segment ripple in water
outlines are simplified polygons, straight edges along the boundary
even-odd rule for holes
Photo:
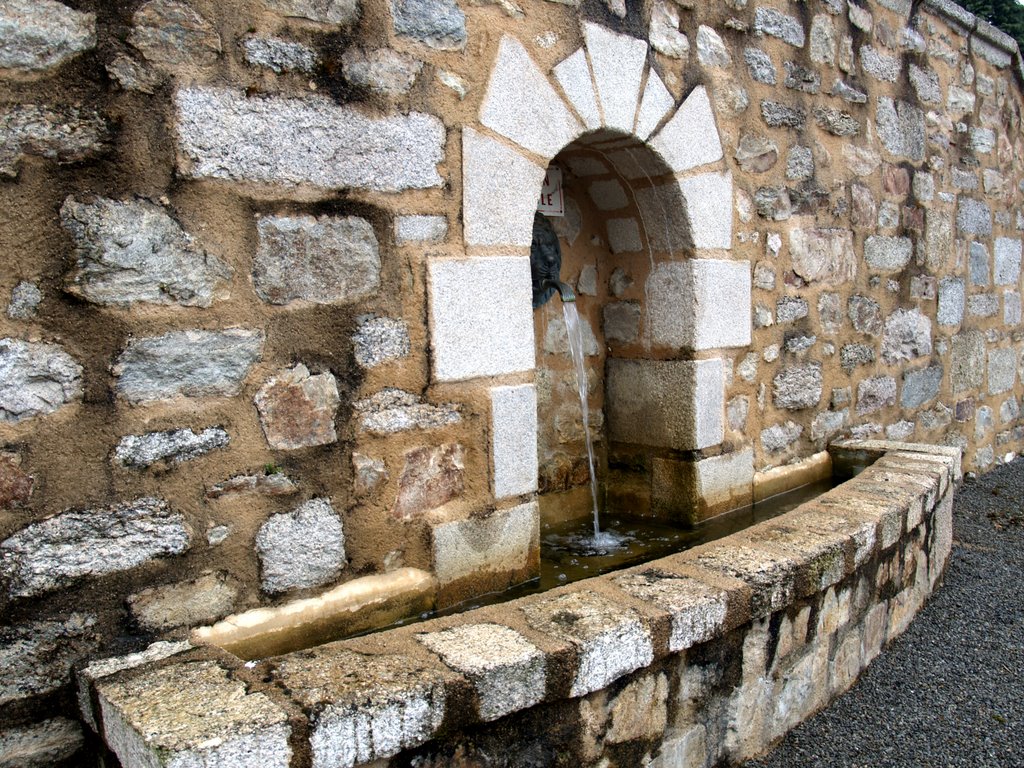
[[[635,537],[610,530],[606,530],[593,534],[584,534],[580,533],[565,535],[551,535],[544,538],[544,547],[549,550],[558,550],[585,557],[605,555],[628,548],[631,543],[635,541]]]

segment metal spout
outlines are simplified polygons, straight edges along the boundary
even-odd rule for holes
[[[561,281],[548,279],[542,283],[542,288],[554,288],[558,293],[560,298],[563,303],[571,303],[576,301],[576,296],[572,288],[566,283]]]

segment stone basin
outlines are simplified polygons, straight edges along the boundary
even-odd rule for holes
[[[457,755],[471,764],[488,764],[486,755],[533,751],[556,764],[596,765],[612,754],[619,764],[706,766],[753,757],[849,687],[887,642],[902,633],[941,579],[952,544],[952,501],[961,474],[959,449],[878,441],[849,441],[834,447],[837,467],[858,454],[868,466],[847,482],[790,512],[714,542],[638,566],[505,603],[248,663],[218,647],[187,646],[89,665],[79,676],[84,714],[124,766],[266,766],[451,765]]]

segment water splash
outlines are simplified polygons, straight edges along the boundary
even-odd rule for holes
[[[600,535],[600,530],[597,485],[597,480],[595,471],[593,446],[589,428],[588,381],[584,360],[583,337],[579,316],[574,302],[563,302],[562,306],[570,352],[575,368],[577,387],[582,409],[582,422],[587,452],[593,511],[593,524],[595,541]]]

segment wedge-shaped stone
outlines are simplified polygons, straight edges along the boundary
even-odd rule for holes
[[[647,56],[647,45],[644,41],[616,33],[596,24],[584,23],[584,35],[604,116],[604,125],[630,134],[633,130],[643,72]]]
[[[541,651],[513,629],[497,624],[485,623],[465,625],[446,630],[417,635],[419,642],[439,655],[447,665],[464,674],[472,680],[479,700],[479,715],[482,720],[490,721],[532,706],[543,700],[546,686],[546,657]]]
[[[731,172],[702,174],[681,179],[679,185],[683,193],[690,222],[691,236],[694,247],[698,249],[731,249],[733,186]],[[704,138],[704,142],[718,144],[717,135],[714,139]]]
[[[616,605],[608,599],[592,592],[575,592],[529,603],[521,608],[532,628],[573,644],[578,654],[577,665],[570,691],[571,696],[582,696],[605,687],[620,677],[650,664],[653,659],[653,645],[650,631],[636,611]]]
[[[533,218],[545,171],[515,151],[496,141],[481,135],[468,127],[463,127],[463,201],[464,237],[467,245],[501,245],[528,246],[532,243]]]
[[[480,113],[481,123],[534,153],[546,158],[551,158],[582,133],[583,128],[573,116],[548,80],[539,70],[521,44],[515,39],[506,35],[501,40],[497,57]]]
[[[288,188],[309,187],[328,190],[354,188],[390,192],[437,187],[443,183],[436,164],[444,160],[445,127],[437,117],[415,112],[381,118],[371,117],[356,108],[317,96],[294,98],[267,95],[249,98],[240,90],[199,86],[181,89],[175,94],[176,120],[180,169],[187,177],[222,179]]]
[[[652,67],[649,71],[637,119],[635,134],[642,140],[646,140],[662,120],[675,103],[673,98],[656,71]]]
[[[262,768],[288,768],[292,754],[289,740],[291,733],[287,712],[271,701],[267,694],[248,691],[245,683],[231,678],[227,669],[212,661],[173,664],[160,668],[146,668],[134,673],[125,673],[99,682],[96,687],[101,709],[106,743],[124,766],[168,767],[201,766],[248,766],[256,754]]]
[[[405,749],[418,746],[431,738],[443,722],[447,704],[447,686],[457,681],[458,676],[441,668],[430,667],[409,656],[361,654],[335,644],[323,646],[275,661],[273,677],[290,691],[293,697],[311,717],[312,726],[309,738],[313,768],[346,768],[390,757]]]
[[[667,124],[653,137],[650,143],[653,149],[658,152],[675,173],[679,173],[720,160],[724,156],[707,92],[704,86],[696,86]]]
[[[793,601],[796,593],[796,581],[799,563],[790,556],[752,548],[729,539],[727,544],[711,545],[693,551],[689,559],[704,568],[738,578],[750,585],[752,589],[751,608],[752,618],[757,618],[786,606]]]
[[[630,595],[653,604],[671,615],[671,630],[669,638],[669,652],[678,652],[700,643],[710,640],[723,631],[727,612],[728,593],[693,578],[674,575],[653,569],[637,573],[633,573],[613,578],[614,583]]]
[[[554,67],[553,71],[556,79],[570,102],[589,129],[601,128],[601,115],[598,105],[585,49],[581,48]]]
[[[490,390],[492,415],[492,453],[494,492],[497,499],[533,492],[537,489],[538,468],[537,453],[537,401],[536,388],[532,385],[495,387]]]
[[[607,363],[607,382],[606,403],[610,440],[680,450],[694,450],[721,443],[724,435],[722,369],[722,361],[718,359],[695,361],[660,361],[609,359]]]
[[[438,381],[454,381],[531,370],[535,367],[531,286],[529,260],[525,257],[485,257],[457,260],[433,260],[429,263],[431,331],[434,377]]]

